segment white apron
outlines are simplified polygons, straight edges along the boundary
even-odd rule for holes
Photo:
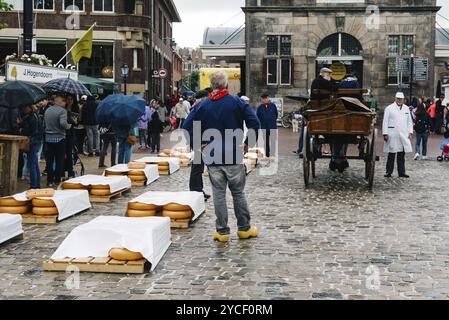
[[[387,107],[384,114],[383,127],[383,135],[389,135],[389,140],[384,145],[384,153],[393,153],[404,152],[409,153],[413,152],[412,145],[408,135],[413,134],[413,122],[410,110],[408,106],[404,105],[401,107],[400,107],[395,103]]]

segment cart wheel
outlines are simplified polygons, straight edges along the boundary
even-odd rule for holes
[[[376,157],[377,159],[376,152],[376,143],[378,131],[376,128],[373,132],[370,149],[369,164],[370,162],[369,168],[368,185],[370,190],[372,190],[374,185],[375,168],[376,164]]]
[[[312,176],[315,180],[316,176],[316,162],[319,150],[318,152],[318,148],[315,137],[314,139],[312,136],[310,139],[310,145],[312,150],[310,160],[311,164],[311,168]]]
[[[304,129],[304,142],[303,163],[303,174],[305,186],[308,187],[310,183],[310,161],[311,157],[310,138],[308,133],[308,129],[306,126]]]
[[[365,164],[365,179],[368,180],[369,178],[371,162],[368,159],[368,155],[370,154],[371,150],[371,144],[369,140],[366,141]]]
[[[444,161],[444,157],[443,156],[439,156],[437,159],[438,162],[443,162]]]

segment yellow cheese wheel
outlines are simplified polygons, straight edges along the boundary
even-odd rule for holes
[[[128,172],[128,176],[145,176],[145,172],[140,170],[132,170]]]
[[[166,158],[171,156],[169,154],[161,153],[157,156],[162,157],[166,157]]]
[[[31,201],[18,201],[11,197],[12,198],[4,198],[0,199],[0,207],[9,207],[22,206],[26,206],[31,203],[29,202]]]
[[[163,207],[164,210],[173,211],[187,211],[191,210],[191,207],[186,205],[182,205],[174,203],[169,203],[171,204],[165,205]]]
[[[169,166],[159,166],[158,169],[160,171],[169,171]]]
[[[30,207],[28,206],[15,206],[9,207],[3,206],[1,207],[0,208],[0,213],[19,214],[24,214],[29,213],[30,209]]]
[[[131,162],[129,163],[128,164],[128,169],[145,169],[146,164],[145,163],[137,162]]]
[[[58,209],[55,207],[33,207],[32,212],[34,215],[47,216],[51,216],[58,215]]]
[[[164,149],[163,151],[162,149],[162,153],[170,155],[172,152],[172,150],[168,149]]]
[[[33,207],[54,207],[56,206],[53,200],[35,199],[33,199],[32,202]]]
[[[90,192],[91,195],[96,196],[106,196],[111,195],[111,193],[108,188],[107,190],[105,189],[92,189]]]
[[[193,212],[189,210],[190,211],[172,211],[163,209],[162,216],[167,217],[168,217],[173,220],[188,219],[192,217],[193,216]]]
[[[141,182],[146,180],[146,177],[144,176],[129,176],[130,180],[134,182]]]
[[[64,188],[62,189],[77,190],[86,190],[89,188],[79,183],[69,183],[65,182],[67,183],[63,183],[62,187]]]
[[[108,185],[93,185],[90,187],[94,190],[110,190],[110,186]]]
[[[169,162],[157,162],[159,163],[154,163],[157,164],[159,166],[169,166]]]
[[[157,210],[158,208],[158,206],[152,204],[148,204],[135,202],[131,202],[127,204],[129,209],[138,210],[145,210],[150,211]]]
[[[113,259],[120,261],[135,261],[143,259],[143,257],[141,253],[135,252],[130,251],[126,249],[114,248],[109,251],[109,256]]]
[[[155,210],[138,210],[128,209],[127,214],[128,217],[133,217],[137,218],[142,217],[150,217],[157,216],[157,211]]]
[[[118,172],[110,171],[106,170],[106,176],[123,176],[127,174],[124,172]]]

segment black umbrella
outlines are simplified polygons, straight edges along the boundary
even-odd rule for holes
[[[287,98],[297,101],[306,101],[310,100],[310,96],[302,94],[295,94],[291,95],[288,95]]]
[[[8,108],[13,109],[35,104],[47,98],[47,95],[45,91],[39,87],[35,85],[21,81],[9,81],[0,87],[0,105],[4,106]]]
[[[69,78],[65,78],[59,79],[52,80],[43,85],[43,89],[44,89],[50,92],[59,92],[66,93],[74,95],[84,95],[91,96],[91,93],[81,82],[73,80]]]

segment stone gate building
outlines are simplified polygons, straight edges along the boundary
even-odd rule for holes
[[[349,73],[357,74],[365,88],[369,89],[378,99],[381,105],[391,102],[396,91],[400,89],[408,93],[409,71],[397,70],[396,57],[408,58],[412,55],[417,58],[427,58],[429,62],[429,81],[420,81],[413,84],[413,95],[435,95],[434,81],[435,31],[436,12],[440,9],[436,5],[436,0],[250,0],[246,0],[246,5],[243,9],[246,15],[246,92],[254,102],[262,92],[267,92],[274,97],[282,97],[294,93],[307,93],[313,80],[322,66],[331,67],[334,71],[335,80],[339,80]],[[285,98],[286,108],[295,104]]]

